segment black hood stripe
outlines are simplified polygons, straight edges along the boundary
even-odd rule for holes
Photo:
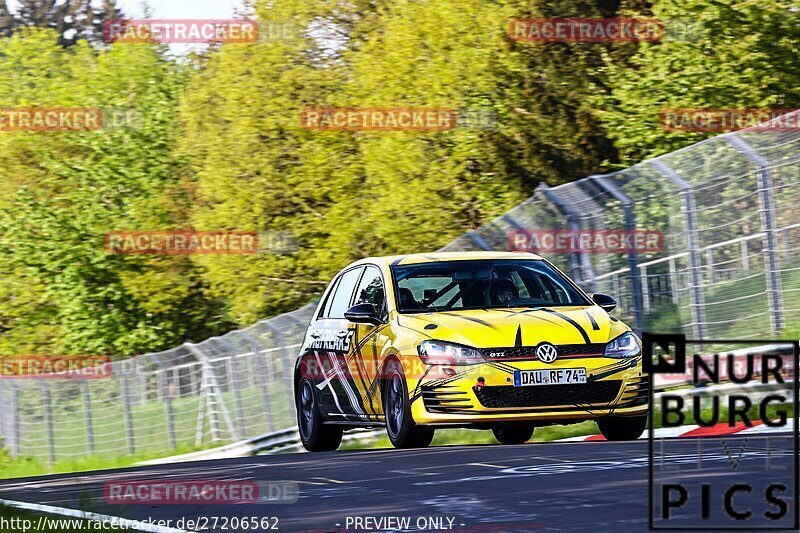
[[[588,344],[592,343],[587,333],[581,325],[569,317],[563,314],[558,312],[551,309],[543,308],[542,310],[549,313],[553,314],[563,319],[569,323],[577,329],[582,336],[584,341]]]
[[[555,321],[547,319],[547,318],[537,315],[534,316],[528,315],[528,313],[540,311],[544,311],[544,308],[535,308],[531,309],[527,309],[520,311],[512,312],[510,316],[514,316],[521,315],[525,316],[526,318],[530,318],[547,322],[552,324],[559,325],[559,323]]]
[[[493,330],[497,331],[497,327],[489,322],[479,319],[472,317],[460,315],[455,313],[441,312],[440,314],[453,317],[458,318],[480,324],[488,327]]]
[[[600,328],[598,324],[592,314],[587,310],[585,312],[591,322],[593,330],[597,331],[601,329]]]

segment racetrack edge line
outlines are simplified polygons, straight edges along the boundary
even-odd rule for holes
[[[11,500],[0,499],[0,505],[35,512],[40,512],[89,520],[102,521],[117,521],[121,527],[155,533],[193,533],[189,531],[150,524],[146,522],[90,512],[41,504],[30,503]]]

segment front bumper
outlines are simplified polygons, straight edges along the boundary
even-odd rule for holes
[[[439,367],[420,380],[409,380],[408,386],[411,393],[412,416],[417,424],[440,425],[464,425],[503,422],[535,421],[543,423],[592,419],[609,415],[630,416],[646,414],[649,395],[649,378],[642,372],[641,357],[626,359],[613,359],[602,357],[586,357],[578,359],[566,359],[547,364],[537,361],[493,361],[467,367],[452,367],[456,375],[445,376]],[[582,384],[539,385],[523,387],[513,387],[513,370],[550,370],[576,368],[586,368],[587,382]],[[483,378],[483,387],[477,387],[479,378]]]

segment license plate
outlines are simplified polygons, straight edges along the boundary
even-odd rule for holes
[[[518,370],[514,371],[514,386],[518,387],[544,385],[565,384],[581,384],[586,383],[586,368],[562,368],[560,369],[530,370]]]

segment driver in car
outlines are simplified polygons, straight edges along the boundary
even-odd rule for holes
[[[519,298],[519,291],[514,282],[506,278],[500,278],[502,279],[495,280],[490,287],[489,293],[491,305],[500,305]]]

